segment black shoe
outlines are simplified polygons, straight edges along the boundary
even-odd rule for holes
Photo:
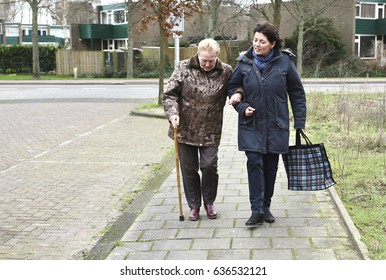
[[[273,223],[275,222],[275,218],[270,211],[269,208],[266,208],[265,210],[264,217],[264,221],[268,223]]]
[[[262,224],[264,221],[264,214],[258,213],[252,213],[251,217],[250,217],[246,223],[246,226],[256,225],[258,224]]]

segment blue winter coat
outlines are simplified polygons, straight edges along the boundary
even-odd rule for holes
[[[255,65],[252,55],[252,47],[239,57],[228,88],[228,96],[231,97],[234,93],[239,92],[243,94],[243,98],[241,102],[234,107],[239,114],[238,127],[238,142],[239,150],[244,151],[255,151],[263,154],[267,153],[284,154],[288,152],[290,128],[288,98],[290,102],[294,119],[294,127],[304,129],[306,120],[306,99],[305,92],[300,77],[292,60],[290,52],[275,50],[274,56],[262,74]],[[245,109],[250,106],[256,109],[252,116],[248,117],[245,116]]]

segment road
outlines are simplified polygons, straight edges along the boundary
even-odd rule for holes
[[[71,84],[67,85],[61,84],[54,84],[46,85],[40,84],[36,85],[18,84],[11,85],[7,84],[5,85],[1,85],[0,90],[0,100],[8,100],[55,99],[80,99],[84,98],[89,99],[142,99],[157,98],[158,92],[158,85],[126,85],[118,84],[98,85],[93,84],[85,85],[75,85]]]
[[[81,83],[73,84],[64,84],[67,82],[44,84],[44,82],[34,84],[20,83],[17,81],[5,83],[0,81],[0,100],[30,100],[53,99],[146,99],[153,99],[158,97],[158,84],[153,80],[148,82],[144,81],[135,83],[128,83],[122,82],[114,84],[110,83],[88,84]],[[365,81],[365,80],[309,80],[304,81],[304,86],[307,93],[323,92],[328,93],[342,92],[345,93],[386,93],[386,79]]]

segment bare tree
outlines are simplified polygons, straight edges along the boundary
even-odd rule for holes
[[[320,17],[324,12],[334,4],[338,0],[295,0],[290,2],[283,4],[288,11],[295,20],[297,22],[298,28],[297,57],[297,69],[300,75],[304,74],[303,73],[303,56],[304,34],[306,33],[317,25],[316,19]],[[316,22],[308,28],[305,28],[305,24],[310,21]]]
[[[162,104],[162,97],[164,89],[164,80],[165,58],[165,54],[167,50],[167,39],[173,35],[172,30],[175,24],[172,18],[190,18],[196,13],[201,13],[200,5],[203,0],[143,0],[141,26],[142,30],[146,30],[149,23],[155,20],[158,24],[160,33],[160,44],[159,89],[158,104]],[[180,36],[182,32],[178,31],[177,30],[176,34]]]
[[[60,0],[54,2],[53,5],[49,5],[45,7],[50,13],[53,19],[55,19],[57,23],[64,26],[74,24],[86,24],[93,23],[95,18],[94,10],[92,5],[92,1],[84,0],[71,1],[69,0]]]
[[[25,0],[30,6],[30,7],[32,11],[32,41],[33,51],[32,49],[33,55],[33,78],[36,79],[40,79],[40,72],[39,51],[39,44],[38,23],[38,16],[39,10],[40,10],[44,0]]]
[[[126,0],[127,4],[127,31],[128,35],[127,56],[127,78],[133,78],[133,65],[134,59],[133,55],[134,37],[134,14],[140,11],[141,3],[137,1],[135,2],[132,0]]]
[[[204,35],[204,37],[209,38],[213,38],[215,34],[216,36],[218,33],[218,23],[220,7],[222,5],[223,1],[224,0],[203,0],[202,7],[203,12],[204,11],[205,15],[203,14],[200,15],[201,28],[202,28]],[[208,17],[208,26],[206,29],[204,26],[204,17]]]
[[[22,8],[20,4],[20,1],[16,0],[0,0],[0,19],[2,19],[6,21],[11,21],[9,22],[15,21],[16,15],[20,12]]]
[[[251,7],[251,16],[255,10],[259,15],[261,15],[268,21],[273,23],[278,29],[280,28],[281,20],[281,10],[283,2],[283,0],[270,0],[268,4],[264,2],[262,2],[258,0],[252,0]]]

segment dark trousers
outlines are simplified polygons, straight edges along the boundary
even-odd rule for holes
[[[217,194],[219,176],[217,171],[218,167],[218,147],[201,147],[184,144],[179,143],[179,156],[182,176],[186,200],[190,208],[200,208],[202,201],[201,196],[205,204],[213,204],[216,198]],[[200,178],[199,170],[200,168],[202,178]]]
[[[271,204],[271,200],[274,192],[274,187],[276,179],[278,167],[279,154],[262,154],[255,152],[246,152],[247,160],[248,181],[249,185],[249,196],[251,207],[252,213],[264,213],[264,208],[269,208]]]

